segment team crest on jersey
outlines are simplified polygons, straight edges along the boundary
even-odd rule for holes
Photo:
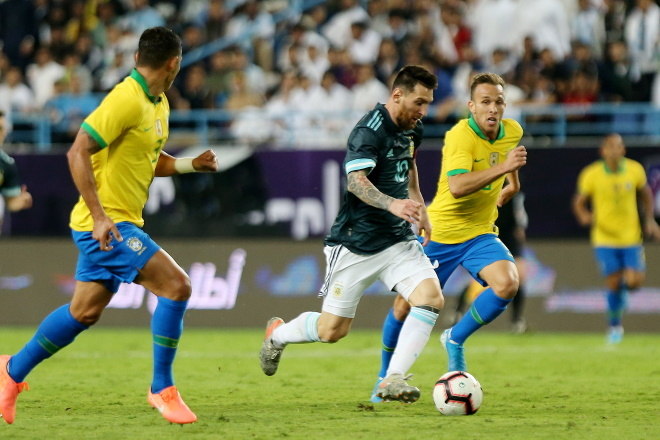
[[[162,136],[163,134],[163,128],[162,123],[160,119],[157,119],[155,122],[156,132],[158,136]]]
[[[0,170],[0,187],[4,182],[4,174],[2,170]]]
[[[491,152],[489,158],[489,163],[491,167],[497,165],[499,162],[499,153],[497,152]]]
[[[412,137],[409,137],[409,151],[410,157],[413,157],[414,155],[415,146]]]
[[[143,248],[143,243],[139,239],[135,237],[132,237],[127,240],[127,246],[132,250],[136,252],[140,252]]]
[[[339,282],[337,282],[333,285],[332,290],[332,295],[335,297],[341,297],[343,293],[343,284]]]

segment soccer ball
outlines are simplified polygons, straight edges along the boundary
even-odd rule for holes
[[[437,381],[434,388],[433,395],[435,405],[439,412],[445,415],[470,415],[476,413],[482,404],[483,398],[483,392],[480,383],[469,373],[462,371],[452,371],[444,374]]]

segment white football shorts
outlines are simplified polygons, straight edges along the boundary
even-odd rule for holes
[[[437,277],[430,261],[426,256],[420,243],[414,240],[404,242],[400,242],[376,254],[370,255],[362,255],[353,253],[342,245],[328,246],[324,248],[327,264],[325,281],[319,292],[324,298],[322,310],[340,317],[354,318],[358,304],[365,290],[379,278],[389,289],[401,294],[407,301],[410,295],[423,280]]]

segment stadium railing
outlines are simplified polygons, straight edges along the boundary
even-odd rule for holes
[[[204,145],[230,143],[257,144],[280,149],[306,148],[319,149],[343,148],[347,134],[359,117],[356,113],[326,114],[314,112],[314,119],[310,118],[309,111],[289,112],[273,115],[262,109],[251,109],[243,112],[231,112],[224,110],[172,110],[170,117],[170,135],[172,140],[178,139],[186,145]],[[515,118],[523,125],[527,137],[526,144],[531,147],[578,145],[581,138],[592,138],[615,132],[633,139],[638,146],[657,146],[660,141],[660,108],[647,103],[632,103],[610,104],[599,103],[586,106],[551,105],[547,106],[517,106],[509,116]],[[53,140],[61,138],[61,133],[57,133],[47,114],[43,113],[22,114],[12,113],[13,129],[9,141],[13,144],[21,144],[34,151],[47,152],[54,150]],[[456,119],[464,115],[457,115],[452,121],[440,122],[429,119],[425,120],[425,137],[441,139]],[[335,129],[329,130],[325,123],[331,119]]]

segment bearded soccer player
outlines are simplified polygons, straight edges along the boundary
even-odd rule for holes
[[[109,93],[100,105],[85,120],[67,155],[73,180],[81,196],[72,211],[70,221],[73,239],[79,250],[75,277],[76,283],[71,303],[56,309],[42,321],[34,337],[14,356],[0,355],[0,412],[7,423],[14,423],[18,393],[28,388],[24,379],[33,368],[72,342],[78,334],[96,323],[122,282],[141,284],[159,298],[151,323],[154,361],[153,378],[147,394],[147,402],[161,412],[164,418],[173,423],[183,424],[195,422],[197,418],[184,402],[174,384],[172,366],[183,327],[183,319],[191,289],[189,278],[180,266],[143,231],[142,211],[148,196],[148,190],[154,176],[170,176],[177,173],[217,171],[218,166],[214,151],[208,150],[196,157],[176,159],[162,151],[168,136],[169,105],[164,92],[170,88],[180,68],[181,58],[181,40],[174,32],[163,27],[146,29],[139,39],[135,70]]]
[[[406,374],[426,344],[444,301],[437,278],[429,261],[412,231],[411,224],[415,224],[428,239],[431,230],[419,185],[415,160],[415,153],[422,139],[421,119],[427,112],[438,79],[420,66],[406,66],[397,73],[387,103],[378,105],[361,119],[350,134],[344,166],[348,183],[340,210],[325,242],[325,253],[327,261],[326,277],[320,293],[324,296],[322,312],[306,312],[286,323],[280,317],[269,320],[260,355],[261,367],[266,375],[273,375],[277,370],[283,349],[290,343],[335,342],[347,335],[363,291],[378,278],[412,305],[409,318],[401,331],[401,337],[388,371],[377,392],[382,399],[412,403],[420,397],[420,390],[406,382]]]

